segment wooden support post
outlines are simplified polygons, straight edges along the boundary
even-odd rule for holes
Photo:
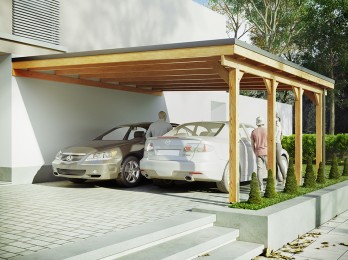
[[[323,94],[317,94],[316,92],[315,96],[316,106],[316,167],[317,171],[319,167],[319,163],[322,162],[323,158],[323,151],[322,147],[323,137],[323,130],[322,126],[323,122],[322,123],[323,117],[322,103],[323,97],[322,99]]]
[[[276,142],[275,138],[276,132],[276,125],[275,121],[276,113],[276,90],[278,85],[278,81],[272,80],[264,79],[264,82],[266,86],[267,92],[267,123],[268,121],[267,128],[268,142],[267,146],[268,150],[267,155],[268,169],[271,169],[274,177],[276,174]]]
[[[293,89],[295,96],[295,173],[297,180],[298,185],[301,185],[302,181],[302,107],[303,89],[301,88],[294,87]]]
[[[232,69],[229,73],[229,136],[229,172],[230,176],[229,191],[229,202],[233,203],[240,201],[239,194],[240,190],[239,189],[239,153],[240,149],[239,144],[239,101],[240,81],[243,75],[244,74],[237,69]]]

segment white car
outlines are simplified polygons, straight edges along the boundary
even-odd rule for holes
[[[161,137],[153,137],[146,140],[145,147],[144,156],[140,163],[141,172],[147,179],[152,179],[155,184],[162,187],[169,187],[176,181],[186,181],[190,182],[195,181],[216,182],[218,190],[222,192],[229,192],[229,122],[210,121],[208,122],[193,122],[180,125]],[[250,125],[240,124],[240,182],[251,180],[252,173],[257,171],[256,161],[254,153],[251,146],[250,137],[252,131],[254,127]],[[288,154],[284,149],[282,152],[282,161],[287,170],[288,166]],[[267,177],[265,173],[264,178]]]

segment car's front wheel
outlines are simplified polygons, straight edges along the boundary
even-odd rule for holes
[[[125,187],[133,187],[138,186],[140,182],[142,177],[140,170],[139,164],[139,160],[138,158],[133,156],[128,156],[123,162],[121,166],[121,171],[118,176],[116,180],[119,185]]]

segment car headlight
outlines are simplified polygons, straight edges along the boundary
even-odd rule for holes
[[[102,151],[104,152],[99,152],[91,154],[85,159],[85,161],[89,161],[104,160],[109,160],[115,157],[117,153],[117,151]]]
[[[57,160],[61,160],[62,158],[62,153],[60,150],[56,155],[55,157]]]

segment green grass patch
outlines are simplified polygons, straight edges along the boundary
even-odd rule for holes
[[[348,180],[348,176],[342,176],[338,179],[326,179],[326,180],[325,184],[317,184],[316,187],[312,188],[306,188],[302,186],[298,187],[298,192],[295,194],[289,194],[282,192],[277,192],[277,196],[274,198],[268,198],[262,197],[261,202],[260,204],[252,204],[248,202],[247,201],[243,202],[234,203],[229,205],[230,208],[236,208],[254,210],[262,209],[275,204],[304,195],[311,192],[342,182]],[[340,173],[342,173],[342,169],[340,167]]]

